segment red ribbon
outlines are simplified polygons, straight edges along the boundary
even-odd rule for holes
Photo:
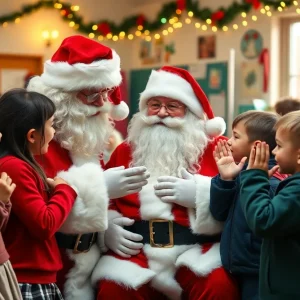
[[[260,0],[246,0],[246,3],[252,4],[253,8],[257,10],[257,8],[258,10],[261,4]]]
[[[268,90],[269,79],[270,71],[270,63],[269,50],[265,48],[266,49],[263,49],[260,55],[259,59],[259,63],[262,64],[263,68],[263,91],[266,93]]]
[[[98,24],[98,31],[102,33],[101,34],[105,35],[105,36],[110,33],[111,33],[110,25],[106,22],[101,22],[103,23]]]
[[[146,19],[144,15],[142,14],[140,15],[139,16],[136,21],[136,24],[139,26],[144,26],[145,21]]]
[[[177,9],[181,10],[182,11],[186,9],[186,0],[177,0]]]

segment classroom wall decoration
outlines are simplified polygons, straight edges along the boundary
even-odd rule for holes
[[[262,67],[258,62],[254,61],[245,61],[241,63],[242,85],[242,97],[247,98],[249,98],[260,97],[262,93],[263,87],[263,72]]]
[[[202,36],[198,37],[198,57],[199,59],[214,58],[216,57],[216,36],[214,35],[204,35],[206,36]]]
[[[263,39],[261,35],[257,30],[251,30],[253,29],[246,31],[242,38],[241,43],[241,51],[245,58],[250,59],[258,58],[260,55],[262,51],[263,47]]]
[[[5,28],[10,23],[15,23],[19,25],[21,18],[29,15],[42,8],[56,9],[60,14],[63,20],[67,22],[70,27],[77,31],[87,35],[91,38],[96,38],[101,41],[105,39],[110,39],[114,41],[125,39],[133,40],[136,36],[149,41],[153,38],[159,39],[161,35],[171,34],[174,30],[182,27],[185,17],[185,23],[190,24],[194,21],[195,27],[200,29],[200,22],[205,23],[201,26],[210,27],[214,31],[220,29],[225,32],[231,29],[236,30],[241,26],[257,20],[257,15],[266,16],[272,16],[272,11],[277,11],[281,12],[290,9],[290,11],[300,13],[299,5],[300,1],[294,0],[247,0],[233,1],[230,5],[221,7],[215,10],[200,5],[198,1],[190,0],[174,0],[163,5],[152,22],[142,13],[126,17],[122,20],[117,22],[106,19],[84,22],[85,17],[79,13],[80,7],[64,1],[54,0],[40,0],[33,3],[23,5],[23,7],[11,13],[0,16],[0,24]],[[233,22],[241,15],[243,19],[241,25]],[[247,15],[253,12],[256,14],[249,17]]]

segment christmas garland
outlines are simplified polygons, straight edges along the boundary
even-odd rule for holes
[[[30,14],[42,8],[49,8],[59,10],[63,20],[68,21],[70,26],[73,25],[74,29],[84,34],[94,35],[103,35],[104,37],[116,35],[124,36],[128,34],[133,30],[139,30],[143,32],[158,31],[172,18],[176,15],[179,19],[182,12],[186,9],[190,16],[201,21],[208,22],[206,21],[211,20],[207,23],[220,28],[230,23],[242,13],[247,13],[252,10],[257,10],[267,6],[272,9],[284,9],[292,5],[298,5],[298,1],[290,0],[279,1],[275,0],[245,0],[241,3],[234,2],[227,7],[221,7],[215,11],[208,8],[203,8],[199,7],[198,0],[177,0],[163,5],[156,17],[155,21],[151,22],[142,14],[126,17],[119,25],[109,20],[99,20],[95,22],[91,22],[85,23],[82,16],[77,12],[79,7],[69,3],[51,0],[41,0],[33,4],[26,5],[20,10],[7,15],[0,16],[0,24],[5,25],[10,22],[17,22],[20,18]]]

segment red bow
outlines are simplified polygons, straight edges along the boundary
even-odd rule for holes
[[[177,9],[181,10],[182,11],[186,9],[186,0],[177,0]]]
[[[144,15],[142,14],[140,15],[139,15],[136,21],[136,24],[139,26],[144,26],[145,21],[146,19]]]
[[[111,33],[110,25],[106,22],[101,22],[103,23],[98,24],[98,31],[102,33],[102,34],[106,36],[107,34]]]
[[[260,0],[246,0],[246,3],[252,4],[253,8],[257,10],[257,8],[258,10],[261,4]]]
[[[223,19],[225,15],[224,11],[220,10],[212,14],[211,19],[213,22],[219,21]]]

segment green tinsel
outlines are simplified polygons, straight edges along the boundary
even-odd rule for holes
[[[6,15],[0,16],[0,24],[3,23],[15,22],[15,18],[20,18],[29,15],[42,8],[57,9],[59,14],[63,10],[68,12],[65,16],[61,15],[62,19],[68,22],[72,21],[78,25],[74,28],[85,35],[93,32],[97,35],[103,34],[99,31],[94,31],[91,26],[102,24],[105,22],[108,24],[111,35],[117,35],[123,31],[126,35],[137,28],[137,21],[141,15],[134,15],[125,18],[119,25],[109,20],[100,20],[93,22],[84,23],[83,18],[79,13],[71,10],[72,4],[53,0],[40,0],[34,4],[24,5],[21,10]],[[242,3],[234,2],[227,7],[221,7],[215,11],[208,8],[201,8],[197,1],[186,0],[186,11],[193,11],[193,18],[203,21],[212,18],[213,14],[220,11],[224,12],[224,17],[214,21],[214,25],[220,28],[231,23],[243,12],[248,12],[253,9],[252,4],[245,0]],[[180,15],[176,14],[177,5],[176,1],[173,1],[162,6],[154,22],[149,22],[146,18],[143,23],[143,30],[157,31],[166,25],[161,21],[164,17],[167,21],[176,15],[180,19]],[[270,8],[277,9],[282,1],[270,0],[261,0],[260,2],[262,6],[270,5]],[[293,0],[284,0],[286,7],[293,5]],[[61,9],[58,9],[53,6],[57,3],[62,5]],[[72,18],[68,18],[68,14],[72,14]]]

